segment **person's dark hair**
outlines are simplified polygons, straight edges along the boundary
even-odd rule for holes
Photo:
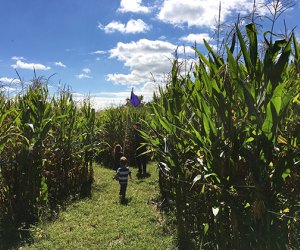
[[[114,152],[121,152],[122,150],[122,146],[120,144],[116,144],[114,150]]]

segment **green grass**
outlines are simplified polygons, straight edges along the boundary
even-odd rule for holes
[[[131,170],[133,179],[129,181],[127,192],[128,204],[124,205],[120,204],[118,195],[119,187],[118,181],[112,180],[113,171],[99,166],[94,166],[95,174],[95,181],[93,187],[92,198],[79,201],[68,206],[66,210],[60,213],[58,219],[54,222],[42,224],[32,229],[32,233],[34,238],[34,243],[29,246],[23,246],[21,250],[28,249],[116,249],[175,249],[174,233],[170,227],[166,226],[165,219],[159,212],[152,200],[158,197],[157,176],[157,171],[154,164],[147,166],[151,176],[145,179],[138,179],[136,176],[136,169]]]

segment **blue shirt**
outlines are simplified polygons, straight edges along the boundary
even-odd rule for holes
[[[128,182],[128,176],[131,172],[129,168],[127,167],[121,167],[117,169],[117,172],[120,185],[121,184],[127,184]]]

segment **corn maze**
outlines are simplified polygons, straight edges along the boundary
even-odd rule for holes
[[[248,24],[244,36],[237,26],[231,40],[232,44],[226,47],[226,53],[219,55],[205,42],[208,53],[208,57],[198,52],[198,58],[193,71],[181,73],[185,65],[178,59],[174,61],[171,79],[165,89],[161,88],[152,105],[153,114],[148,132],[143,134],[152,146],[160,172],[159,184],[162,198],[166,207],[175,211],[179,245],[180,249],[296,249],[300,247],[299,231],[300,201],[300,92],[300,47],[294,34],[272,42],[265,38],[266,48],[260,55],[256,28],[254,24]]]
[[[92,164],[95,147],[94,133],[95,129],[95,112],[87,100],[79,109],[69,91],[61,91],[60,96],[50,98],[48,89],[42,78],[36,78],[24,93],[17,96],[12,100],[0,94],[0,152],[1,157],[0,174],[0,207],[1,237],[6,239],[12,236],[14,231],[17,235],[31,224],[39,221],[52,215],[66,200],[78,197],[85,197],[91,195],[91,185],[93,181],[93,171]]]
[[[112,151],[115,144],[121,143],[133,166],[132,124],[136,121],[142,122],[144,130],[140,132],[147,142],[153,161],[157,162],[159,174],[158,185],[160,190],[161,210],[175,214],[179,249],[300,249],[300,79],[300,46],[294,34],[271,41],[264,36],[265,49],[260,51],[257,31],[254,24],[248,24],[243,32],[236,26],[231,38],[231,44],[226,46],[224,54],[216,54],[206,41],[207,56],[195,50],[197,57],[190,72],[182,70],[186,66],[178,58],[174,60],[169,82],[155,93],[151,103],[133,109],[127,105],[96,112],[87,100],[79,108],[69,91],[61,91],[59,97],[50,97],[47,85],[40,79],[35,79],[25,93],[10,100],[0,93],[0,237],[11,235],[11,231],[19,231],[52,214],[68,199],[90,196],[93,179],[93,160],[109,166],[113,161]]]

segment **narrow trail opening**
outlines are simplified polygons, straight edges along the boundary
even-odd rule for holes
[[[157,169],[154,164],[150,164],[148,168],[150,176],[143,179],[138,179],[136,169],[132,169],[132,175],[133,179],[128,182],[127,195],[128,203],[124,205],[119,203],[119,182],[112,179],[114,171],[97,165],[94,167],[95,173],[95,180],[91,198],[77,201],[69,205],[66,210],[61,212],[56,221],[43,224],[33,228],[34,243],[29,246],[25,246],[20,249],[176,249],[174,237],[175,233],[166,224],[166,219],[158,210],[156,206],[152,201],[158,197]]]

